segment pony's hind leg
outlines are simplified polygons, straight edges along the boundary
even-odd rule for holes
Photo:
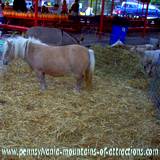
[[[77,77],[76,80],[77,80],[75,88],[77,92],[78,91],[79,92],[82,86],[83,81],[84,79],[84,75],[81,75]]]
[[[45,73],[40,71],[36,71],[36,74],[38,79],[40,83],[41,90],[43,91],[47,88],[45,78]]]
[[[85,72],[85,77],[84,77],[86,85],[86,87],[89,91],[92,87],[92,72],[91,74],[88,68]]]

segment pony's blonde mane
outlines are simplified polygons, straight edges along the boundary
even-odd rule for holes
[[[14,49],[13,53],[15,58],[19,57],[24,58],[26,53],[27,53],[29,44],[30,43],[44,45],[48,45],[44,43],[43,43],[39,40],[32,37],[26,38],[25,38],[21,36],[16,36],[18,37],[9,38],[6,40],[12,43],[13,46],[14,44]],[[8,46],[6,41],[5,43],[4,46],[4,54],[6,51]],[[4,58],[4,55],[3,56]]]

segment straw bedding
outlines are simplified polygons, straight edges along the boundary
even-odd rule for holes
[[[40,92],[39,85],[34,73],[29,68],[22,60],[17,60],[12,63],[5,75],[0,77],[0,147],[6,146],[9,147],[39,147],[52,147],[55,145],[59,147],[93,147],[102,148],[106,146],[109,147],[118,147],[122,148],[129,147],[160,147],[160,121],[156,119],[154,107],[148,99],[147,94],[147,90],[148,82],[139,63],[139,59],[136,55],[132,55],[124,48],[114,48],[112,49],[108,47],[102,48],[99,46],[93,46],[96,53],[96,68],[93,82],[94,84],[93,89],[89,92],[84,89],[79,93],[74,92],[73,89],[74,79],[69,77],[54,78],[48,76],[47,79],[48,88],[44,93]],[[56,159],[84,159],[84,157],[75,157],[71,158],[63,157],[57,157]],[[129,159],[126,157],[110,157],[110,159]],[[103,159],[98,157],[85,157],[85,159]],[[46,157],[45,159],[54,159],[53,157]],[[25,159],[34,159],[32,156]],[[130,157],[130,159],[140,159],[136,158]]]

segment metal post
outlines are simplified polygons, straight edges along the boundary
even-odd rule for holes
[[[112,0],[111,13],[110,13],[112,17],[113,13],[114,5],[114,0]]]
[[[101,35],[103,30],[103,26],[104,14],[104,10],[105,0],[102,0],[102,6],[101,11],[100,24],[100,37],[101,39]]]
[[[37,26],[38,24],[38,0],[34,0],[35,2],[35,7],[34,5],[35,9],[35,13],[34,22],[34,26]]]
[[[97,15],[97,8],[98,0],[96,0],[96,2],[95,7],[96,5],[95,10],[95,15]]]
[[[125,3],[125,7],[123,15],[123,17],[126,13],[126,5]],[[125,1],[126,3],[126,0]]]
[[[90,8],[92,8],[93,3],[92,0],[90,2]],[[90,11],[90,16],[91,14],[91,10]]]
[[[145,15],[144,24],[143,36],[145,36],[147,24],[148,10],[149,5],[150,1],[150,0],[147,1],[147,6]]]
[[[138,6],[136,12],[136,18],[139,13],[139,0],[138,1]]]
[[[142,16],[143,16],[144,10],[144,0],[143,2],[142,12]]]
[[[93,3],[93,1],[91,0],[90,3],[90,7],[92,7]]]

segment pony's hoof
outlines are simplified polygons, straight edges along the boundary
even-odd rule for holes
[[[73,92],[77,94],[77,93],[80,94],[80,89],[76,87],[76,88],[73,89]]]
[[[47,88],[48,87],[45,86],[41,87],[41,92],[44,92]]]
[[[40,89],[40,93],[45,93],[45,90]]]

